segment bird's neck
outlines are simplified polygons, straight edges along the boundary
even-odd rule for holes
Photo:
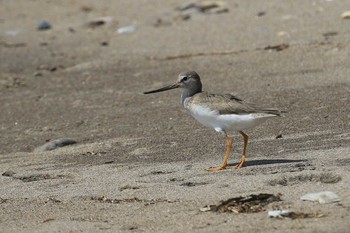
[[[186,99],[187,98],[191,97],[196,94],[202,92],[202,90],[201,86],[196,89],[185,89],[182,93],[181,98],[181,102],[183,106]]]

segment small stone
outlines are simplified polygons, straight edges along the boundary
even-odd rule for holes
[[[46,65],[39,65],[37,68],[37,70],[47,70],[50,68]]]
[[[2,177],[3,176],[11,177],[16,174],[15,172],[11,171],[4,171],[6,172],[2,173]]]
[[[191,15],[187,14],[182,14],[180,18],[182,19],[180,20],[185,20],[183,21],[188,20],[191,18]]]
[[[207,212],[211,210],[211,207],[208,205],[199,209],[201,210],[199,211],[203,212]]]
[[[281,37],[284,36],[288,36],[289,34],[289,33],[285,31],[281,31],[276,34]]]
[[[80,7],[80,10],[87,13],[92,11],[94,9],[92,7],[83,5],[83,6]]]
[[[35,148],[35,150],[33,151],[39,152],[48,151],[56,149],[60,147],[65,147],[63,146],[71,145],[77,143],[76,141],[71,139],[64,138],[62,139],[58,139],[47,143],[39,147]]]
[[[169,26],[171,25],[171,21],[167,19],[157,18],[153,23],[152,21],[153,26],[158,27],[165,26]]]
[[[75,33],[76,31],[74,28],[70,27],[69,26],[68,31],[71,33]]]
[[[350,11],[346,11],[342,13],[341,17],[344,19],[350,19]]]
[[[117,29],[117,33],[122,34],[131,33],[135,31],[136,30],[135,26],[130,25],[130,26],[121,27]]]
[[[57,69],[57,67],[52,67],[48,70],[51,72],[55,72]]]
[[[33,74],[35,77],[39,77],[43,75],[41,72],[36,72]]]
[[[309,193],[301,197],[301,200],[306,201],[317,201],[321,204],[325,204],[334,202],[338,202],[341,200],[339,196],[335,193],[330,191],[322,191],[324,192],[313,193]]]
[[[258,12],[257,15],[258,17],[262,17],[262,16],[266,15],[266,12],[262,11]]]
[[[105,161],[104,164],[111,164],[115,162],[114,160],[109,160],[111,161]]]
[[[52,28],[51,24],[50,23],[46,21],[43,21],[39,23],[37,29],[40,30],[48,30]]]
[[[113,21],[113,17],[109,16],[104,16],[106,17],[99,17],[92,20],[88,23],[88,27],[93,28],[99,27],[100,26],[105,25],[112,22]]]

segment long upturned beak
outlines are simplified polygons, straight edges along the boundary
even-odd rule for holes
[[[159,89],[154,90],[145,92],[142,94],[149,94],[154,93],[161,92],[173,89],[178,88],[180,87],[180,83],[178,82],[161,88]]]

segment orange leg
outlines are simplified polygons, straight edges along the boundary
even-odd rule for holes
[[[244,165],[246,161],[246,153],[248,142],[248,135],[246,135],[243,131],[239,131],[239,132],[243,137],[244,141],[244,145],[243,154],[241,160],[238,165],[232,166],[227,167],[229,168],[242,168]]]
[[[226,168],[228,164],[228,160],[231,149],[232,148],[233,140],[232,138],[226,135],[227,147],[225,156],[223,164],[221,166],[212,168],[209,168],[208,171],[217,171],[222,170]]]

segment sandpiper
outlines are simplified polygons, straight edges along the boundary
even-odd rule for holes
[[[179,74],[177,83],[172,84],[155,90],[144,92],[144,94],[148,94],[165,91],[177,88],[184,88],[181,97],[181,102],[184,108],[198,121],[205,126],[213,128],[217,131],[225,135],[227,144],[226,152],[222,166],[207,169],[210,171],[217,171],[228,168],[240,168],[244,166],[246,159],[246,154],[248,142],[248,135],[242,131],[256,126],[264,122],[269,118],[281,116],[281,112],[276,109],[259,107],[253,104],[247,103],[241,99],[231,94],[213,94],[202,91],[202,84],[199,75],[193,71],[185,72]],[[239,163],[234,166],[228,166],[228,160],[233,142],[233,138],[226,133],[231,130],[237,131],[243,136],[244,142],[243,154]]]

